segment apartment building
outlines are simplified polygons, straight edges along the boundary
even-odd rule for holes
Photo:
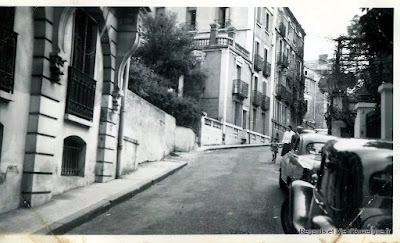
[[[217,138],[207,143],[224,143],[228,144],[239,143],[257,143],[270,141],[272,109],[271,97],[274,81],[272,69],[274,61],[275,27],[275,12],[278,8],[264,7],[245,8],[241,7],[170,7],[168,8],[156,8],[155,12],[171,11],[177,14],[178,23],[187,23],[190,30],[194,31],[198,50],[204,54],[205,60],[202,67],[208,72],[209,76],[201,102],[201,107],[207,114],[205,125],[214,125],[215,134],[219,128],[221,138]],[[202,141],[205,138],[202,133]]]
[[[278,8],[275,12],[275,19],[276,23],[275,28],[276,35],[275,40],[275,54],[276,56],[274,65],[275,67],[274,78],[273,109],[271,134],[277,135],[281,138],[286,127],[290,125],[295,126],[302,124],[301,117],[305,114],[306,104],[304,97],[304,63],[303,59],[304,55],[304,42],[305,32],[289,8]]]
[[[150,10],[146,8],[120,8],[98,7],[83,8],[67,7],[0,7],[0,182],[0,213],[22,206],[34,207],[50,200],[54,195],[95,182],[104,182],[114,179],[124,170],[133,170],[125,163],[134,162],[134,156],[124,158],[124,164],[117,165],[118,157],[137,149],[118,142],[123,141],[118,133],[120,121],[121,91],[126,81],[123,74],[129,67],[128,62],[139,42],[138,21]],[[117,144],[131,149],[118,154]]]
[[[317,60],[306,61],[304,66],[305,78],[305,94],[304,96],[308,106],[307,112],[304,118],[303,122],[304,126],[309,127],[313,127],[317,129],[327,129],[327,126],[325,118],[325,114],[327,111],[328,102],[327,95],[323,93],[319,87],[319,83],[321,79],[327,76],[331,70],[332,66],[331,60],[328,60],[328,54],[321,54]]]

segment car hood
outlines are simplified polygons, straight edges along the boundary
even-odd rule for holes
[[[301,167],[305,168],[316,171],[319,167],[321,163],[321,155],[309,154],[305,155],[299,155],[298,158],[298,162],[303,166]]]

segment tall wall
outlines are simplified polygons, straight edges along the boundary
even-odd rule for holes
[[[220,87],[221,55],[221,51],[207,51],[206,59],[202,67],[205,70],[207,70],[208,77],[205,83],[205,87],[204,94],[201,100],[201,108],[207,113],[209,117],[218,118],[219,114],[219,93]]]
[[[13,209],[18,207],[20,196],[20,184],[22,179],[25,148],[29,111],[30,92],[32,64],[32,58],[26,58],[33,56],[33,45],[34,41],[33,30],[34,29],[32,20],[33,18],[33,12],[31,8],[21,7],[17,7],[15,11],[15,17],[14,30],[18,35],[16,53],[14,90],[12,94],[0,90],[0,122],[3,126],[3,141],[1,150],[0,173],[0,213]]]
[[[152,161],[159,160],[174,150],[175,142],[175,118],[154,106],[132,92],[128,91],[126,99],[126,111],[125,118],[124,137],[131,139],[136,140],[138,144],[136,148],[137,153],[136,158],[137,163],[141,163],[147,161]]]

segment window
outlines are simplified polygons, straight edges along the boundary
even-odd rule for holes
[[[309,110],[308,107],[308,100],[305,100],[306,112]]]
[[[14,22],[15,8],[7,7],[0,7],[0,90],[10,93],[12,93],[14,88],[15,59],[16,53],[17,34],[13,30],[14,26]]]
[[[240,121],[241,123],[240,116],[241,110],[242,108],[240,103],[236,101],[234,103],[234,123],[236,126],[240,126]]]
[[[257,119],[257,109],[253,109],[253,131],[256,131]]]
[[[243,129],[247,129],[247,111],[245,110],[243,110]]]
[[[266,134],[266,114],[264,113],[262,113],[262,133],[265,134]]]
[[[75,115],[87,120],[92,120],[93,115],[96,81],[93,79],[94,75],[96,48],[97,26],[93,19],[80,9],[76,9],[75,14],[74,40],[74,45],[72,62],[72,66],[69,67],[69,75],[66,108],[66,113]]]
[[[189,29],[193,31],[197,29],[196,14],[196,8],[194,7],[188,7],[187,10],[187,25]]]
[[[220,26],[220,28],[225,28],[229,27],[230,23],[229,14],[229,8],[227,7],[220,7],[219,10],[219,16],[218,23]]]
[[[267,93],[267,83],[265,82],[263,82],[263,88],[262,89],[263,95],[266,95]]]
[[[1,158],[2,148],[3,134],[4,128],[3,124],[0,123],[0,164],[1,162]]]
[[[242,70],[241,66],[237,65],[236,66],[236,79],[239,79],[240,81],[241,77],[241,68]]]
[[[157,16],[166,14],[165,13],[165,7],[156,7],[155,10],[155,15]]]
[[[256,42],[255,47],[255,54],[258,55],[259,53],[259,44],[260,43]]]
[[[257,7],[256,11],[257,11],[256,15],[256,19],[258,24],[261,24],[261,8],[259,7]]]
[[[258,77],[255,77],[254,84],[254,91],[257,92],[258,88]]]
[[[265,22],[266,20],[265,24],[265,28],[268,32],[269,31],[269,27],[270,23],[269,25],[270,18],[269,13],[266,13],[266,17]]]
[[[76,136],[71,136],[64,139],[63,154],[62,166],[61,173],[62,176],[84,176],[85,161],[86,149],[86,145],[84,141],[80,138]]]
[[[264,61],[267,62],[268,58],[267,60],[268,56],[268,49],[264,49]]]

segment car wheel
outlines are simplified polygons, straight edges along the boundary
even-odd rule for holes
[[[281,189],[285,189],[287,187],[286,183],[282,180],[281,176],[281,172],[280,171],[279,178],[279,185]]]
[[[285,199],[285,200],[282,205],[281,210],[281,223],[283,230],[285,233],[286,234],[296,234],[298,233],[296,229],[293,227],[290,216],[289,215],[289,199]]]

